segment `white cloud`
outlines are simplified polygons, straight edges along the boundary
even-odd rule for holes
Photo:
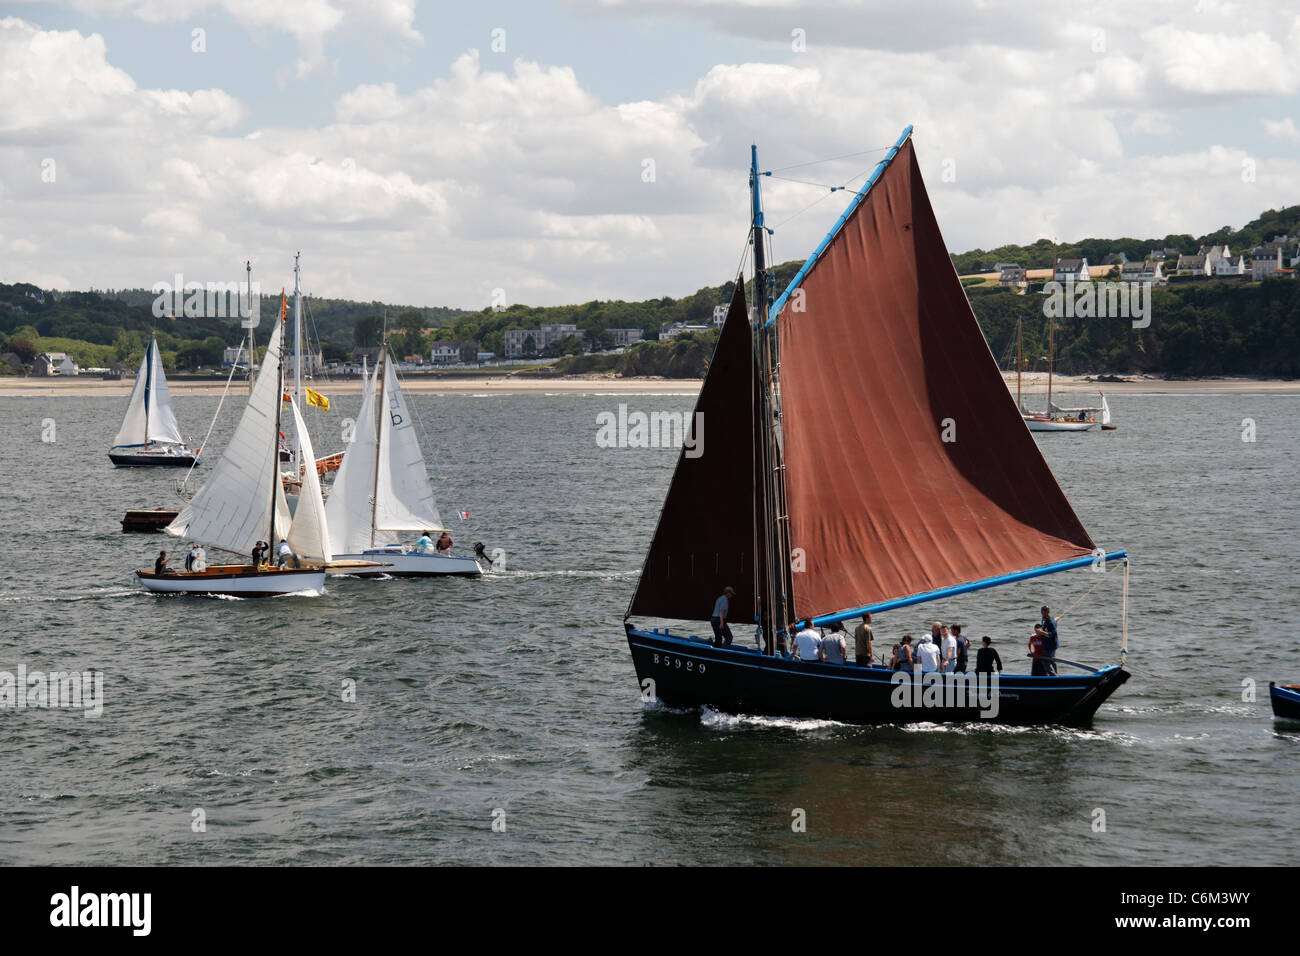
[[[299,45],[299,56],[295,66],[299,78],[319,70],[326,62],[325,46],[330,38],[341,33],[347,34],[366,33],[418,43],[424,39],[413,26],[417,0],[67,0],[67,6],[97,17],[135,17],[146,22],[167,22],[188,21],[202,27],[202,18],[215,12],[225,13],[255,36],[274,30],[293,36]]]
[[[956,251],[1051,236],[1199,234],[1293,200],[1300,188],[1300,164],[1289,159],[1258,159],[1208,133],[1192,144],[1179,139],[1195,102],[1270,96],[1293,78],[1252,78],[1240,59],[1294,47],[1294,32],[1267,42],[1244,32],[1190,73],[1173,34],[1116,31],[1105,7],[1105,49],[1094,51],[1088,22],[1060,27],[1036,47],[989,40],[939,48],[873,49],[810,44],[809,52],[776,62],[717,64],[684,91],[638,102],[606,103],[569,67],[463,53],[438,77],[414,90],[392,82],[362,83],[335,99],[331,121],[311,128],[262,127],[244,136],[231,132],[246,108],[222,90],[141,90],[95,35],[44,30],[12,19],[0,22],[0,232],[7,236],[5,279],[51,276],[74,286],[148,285],[177,271],[203,279],[230,278],[252,254],[267,288],[288,280],[293,251],[301,250],[310,291],[358,298],[481,308],[500,287],[511,302],[555,303],[685,293],[728,277],[741,255],[747,234],[749,143],[758,142],[764,168],[786,167],[892,144],[904,125],[915,123],[917,152],[946,237]],[[773,177],[762,182],[778,259],[803,258],[848,201],[840,192],[786,223],[825,191]],[[872,168],[879,152],[779,173],[791,178],[836,185]],[[1134,133],[1166,135],[1168,156],[1135,156],[1125,142]],[[1289,119],[1264,123],[1268,134],[1292,140],[1297,129]],[[42,181],[40,162],[57,159],[57,182]],[[1242,162],[1257,162],[1256,181],[1242,181]],[[400,2],[387,8],[394,24],[402,22]]]
[[[1262,123],[1269,136],[1295,143],[1300,143],[1300,131],[1290,117],[1286,117],[1280,120],[1263,119]]]

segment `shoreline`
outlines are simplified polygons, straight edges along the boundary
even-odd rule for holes
[[[608,392],[615,393],[697,393],[703,381],[696,379],[630,378],[607,376],[578,376],[549,379],[501,375],[430,379],[408,377],[401,382],[404,390],[414,393],[487,393],[504,394]],[[1086,376],[1057,376],[1053,378],[1053,393],[1084,395],[1102,391],[1110,395],[1155,394],[1181,395],[1254,394],[1300,394],[1300,381],[1225,378],[1174,380],[1134,376],[1123,382],[1097,382]],[[112,381],[82,376],[63,378],[0,378],[0,398],[66,396],[128,397],[133,386],[134,379]],[[218,395],[225,388],[225,381],[168,381],[171,394]],[[312,382],[312,387],[325,393],[354,394],[361,392],[361,379]],[[1035,395],[1046,392],[1047,373],[1032,373],[1021,376],[1021,392]],[[1010,391],[1015,392],[1015,373],[1002,373]],[[231,395],[247,394],[243,382],[231,384]]]

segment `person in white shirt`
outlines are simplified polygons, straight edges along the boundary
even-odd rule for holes
[[[940,665],[939,650],[930,635],[923,635],[916,649],[916,658],[919,663],[921,674],[939,671]]]
[[[822,650],[822,639],[813,628],[811,620],[804,620],[802,629],[797,632],[794,641],[794,659],[806,661],[824,661]]]
[[[288,543],[286,539],[282,538],[277,550],[278,560],[278,566],[282,568],[288,565],[292,562],[292,567],[297,568],[301,566],[298,558]]]
[[[843,665],[847,663],[847,648],[842,624],[836,622],[830,625],[830,633],[823,637],[820,643],[824,662]]]
[[[945,673],[953,673],[956,667],[957,639],[951,635],[949,626],[943,625],[941,631],[940,649],[942,664],[941,670]]]

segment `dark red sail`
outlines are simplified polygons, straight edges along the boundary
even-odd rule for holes
[[[800,617],[831,613],[1056,562],[1089,553],[1094,546],[1028,432],[989,351],[946,251],[910,140],[905,142],[811,268],[778,317],[788,510],[790,518],[795,609]]]
[[[682,620],[707,620],[724,587],[733,586],[738,593],[732,604],[732,620],[749,621],[756,615],[754,509],[754,361],[743,285],[738,284],[694,410],[703,416],[702,455],[692,458],[682,449],[629,613]]]

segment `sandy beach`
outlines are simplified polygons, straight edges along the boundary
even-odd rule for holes
[[[456,378],[426,378],[407,375],[401,385],[409,392],[448,393],[692,393],[698,391],[701,381],[692,379],[626,378],[611,376],[579,376],[549,379],[503,375]],[[1138,394],[1300,394],[1300,381],[1227,378],[1188,380],[1167,380],[1156,377],[1128,376],[1124,382],[1098,382],[1093,377],[1056,375],[1053,379],[1053,393],[1095,395],[1099,390],[1111,395]],[[106,381],[88,376],[61,378],[0,378],[0,397],[92,396],[125,397],[130,393],[134,380]],[[218,395],[226,382],[168,381],[172,393]],[[361,389],[360,379],[313,382],[313,387],[328,395],[358,393]],[[1024,374],[1021,384],[1023,392],[1034,396],[1047,390],[1047,373]],[[1011,391],[1016,387],[1014,373],[1003,373]],[[242,383],[231,384],[232,393],[247,393]]]

